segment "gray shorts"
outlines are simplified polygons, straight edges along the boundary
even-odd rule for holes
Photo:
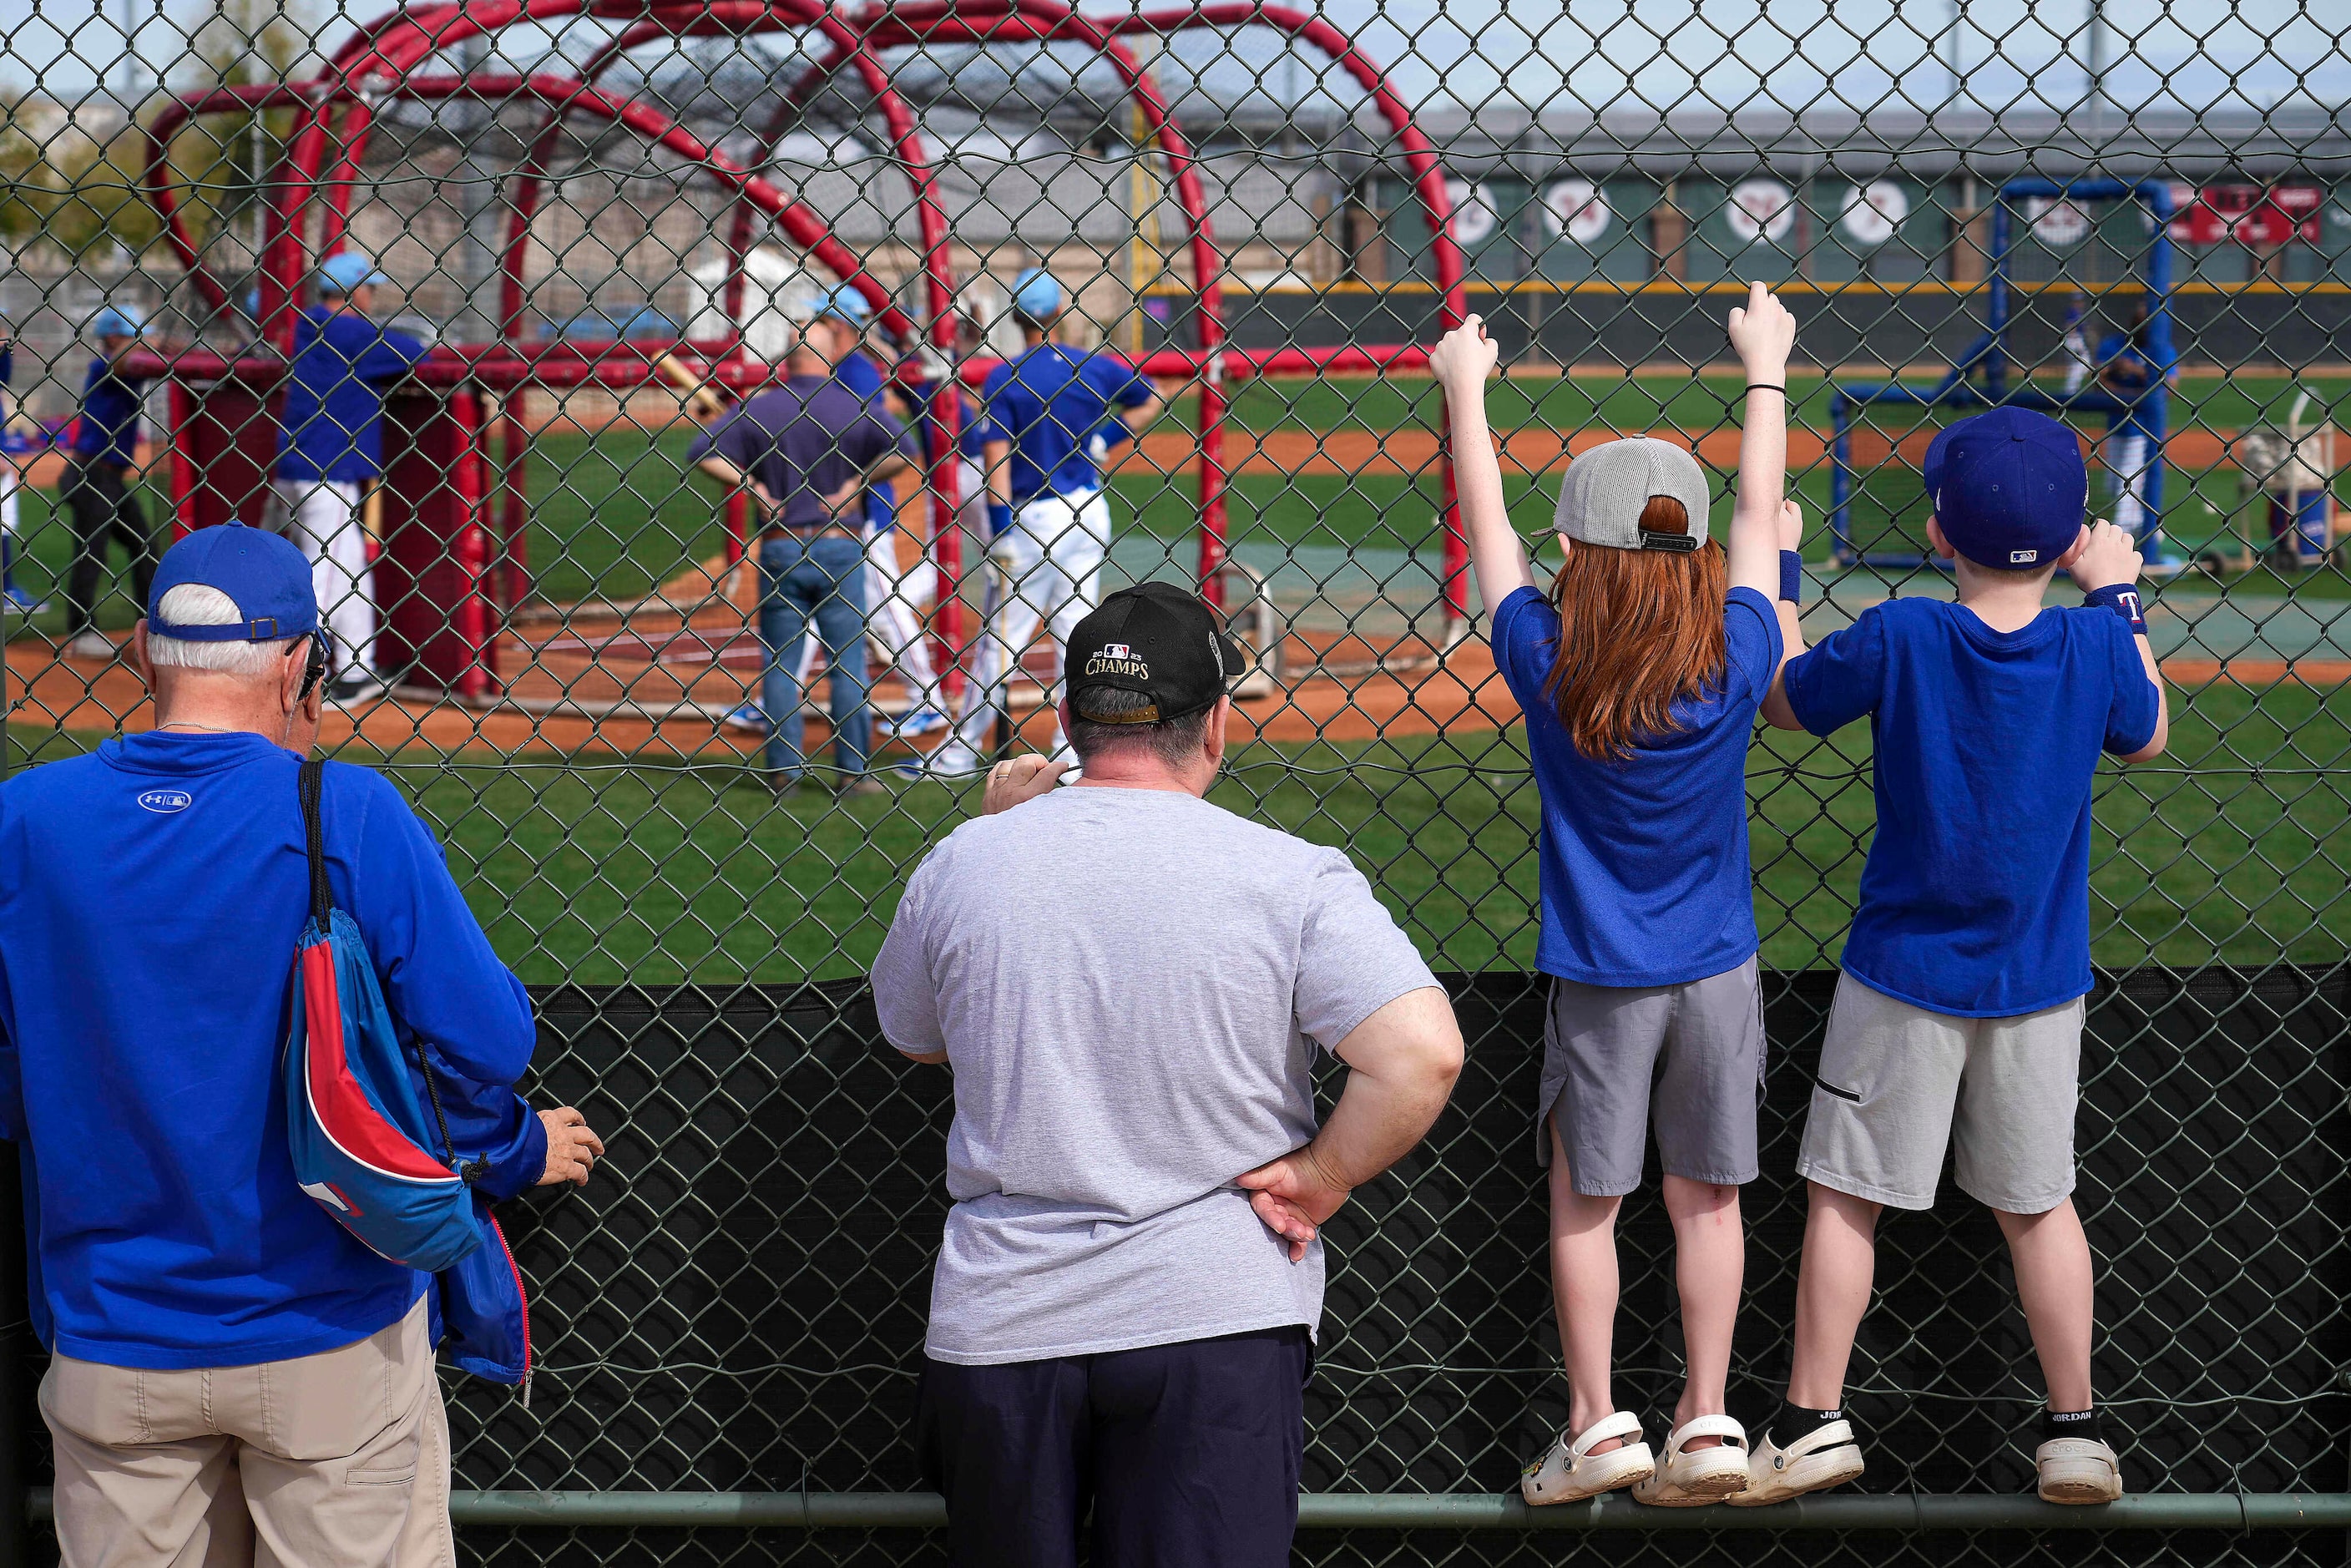
[[[1939,1014],[1885,995],[1846,975],[1837,987],[1798,1162],[1800,1175],[1835,1190],[1902,1209],[1931,1208],[1947,1145],[1955,1147],[1956,1177],[1961,1189],[1996,1210],[2022,1215],[2045,1213],[2067,1198],[2075,1185],[2074,1134],[2085,998],[2013,1017],[1978,1019]]]
[[[1550,1125],[1555,1122],[1576,1192],[1588,1197],[1615,1197],[1633,1192],[1640,1184],[1647,1130],[1653,1118],[1664,1171],[1693,1181],[1742,1185],[1757,1176],[1757,1118],[1765,1055],[1758,959],[1751,957],[1737,968],[1681,985],[1649,988],[1601,987],[1552,977],[1536,1129],[1540,1164],[1551,1162]]]

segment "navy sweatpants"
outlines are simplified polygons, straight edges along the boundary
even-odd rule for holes
[[[1287,1568],[1296,1522],[1303,1445],[1302,1391],[1312,1360],[1306,1330],[1295,1326],[1102,1354],[983,1366],[925,1361],[916,1435],[925,1472],[948,1503],[950,1562],[957,1568],[1076,1568],[1091,1505],[1091,1568]]]

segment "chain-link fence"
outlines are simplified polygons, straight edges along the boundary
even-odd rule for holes
[[[975,808],[971,760],[1053,744],[1054,635],[1071,605],[1148,577],[1202,585],[1250,650],[1223,804],[1350,852],[1469,1009],[1473,1071],[1436,1143],[1350,1223],[1315,1387],[1311,1490],[1401,1499],[1501,1492],[1562,1414],[1535,1172],[1520,1155],[1532,1061],[1536,794],[1457,535],[1428,346],[1467,310],[1486,316],[1505,352],[1491,403],[1514,514],[1533,544],[1573,453],[1642,431],[1691,445],[1728,492],[1740,382],[1722,320],[1748,280],[1774,283],[1801,320],[1790,436],[1814,640],[1885,598],[1953,591],[1927,543],[1919,457],[1940,425],[1995,402],[2048,408],[2081,431],[2099,510],[2140,531],[2173,718],[2167,758],[2099,779],[2091,888],[2100,989],[2083,1133],[2089,1228],[2105,1258],[2103,1390],[2130,1432],[2133,1482],[2177,1506],[2109,1521],[2281,1522],[2251,1504],[2196,1515],[2187,1494],[2346,1493],[2342,1023],[2351,585],[2336,535],[2351,455],[2351,45],[2324,7],[2277,3],[1626,6],[1604,13],[1427,0],[1312,12],[1243,3],[1099,13],[1037,0],[830,7],[814,0],[502,0],[384,13],[288,0],[65,11],[0,0],[13,75],[4,160],[7,765],[34,767],[150,722],[129,639],[153,549],[231,519],[288,530],[314,557],[338,654],[323,743],[391,772],[443,836],[473,905],[549,1017],[542,1078],[620,1130],[597,1188],[521,1218],[546,1357],[533,1405],[460,1391],[458,1485],[476,1492],[725,1494],[755,1516],[871,1523],[915,1482],[906,1437],[925,1262],[937,1233],[942,1086],[881,1058],[856,983],[925,846]],[[1873,819],[1866,737],[1758,737],[1749,779],[1775,1052],[1734,1407],[1777,1386],[1800,1215],[1788,1141]],[[2032,1377],[1989,1222],[1956,1213],[1894,1230],[1855,1397],[1879,1425],[1868,1493],[2017,1493]],[[863,563],[808,635],[758,496],[702,465],[714,434],[788,372],[866,377],[914,450],[893,496],[842,504]],[[1014,284],[1040,268],[1064,300],[1050,336],[1138,368],[1165,403],[1144,426],[1086,433],[1110,521],[1008,549],[967,439],[987,373],[1030,343]],[[808,1555],[894,1563],[935,1551],[919,1532],[653,1531],[623,1501],[607,1531],[470,1534],[486,1554],[605,1561]],[[1907,1538],[1741,1540],[1740,1552],[2016,1556],[2030,1542],[1965,1532],[2026,1516],[1855,1508],[1814,1522],[1950,1527]],[[1626,1261],[1629,1385],[1661,1398],[1677,1361],[1658,1218],[1635,1203]],[[1315,1563],[1531,1558],[1541,1538],[1309,1532]],[[398,360],[322,388],[298,361],[336,308],[366,315]],[[2339,1538],[2117,1537],[2113,1554],[2325,1555]],[[320,263],[346,252],[354,268],[322,305]]]

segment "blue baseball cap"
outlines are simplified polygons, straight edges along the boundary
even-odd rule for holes
[[[1943,534],[1956,551],[1980,566],[2004,570],[2029,570],[2053,565],[2077,540],[2087,512],[2088,479],[2079,440],[2072,428],[2043,413],[2006,405],[1949,425],[1934,436],[1923,465],[1926,490]]]
[[[1063,291],[1057,279],[1042,267],[1025,268],[1016,277],[1013,291],[1013,308],[1019,315],[1034,321],[1046,322],[1061,310],[1064,301]]]
[[[872,305],[853,285],[844,283],[831,290],[820,300],[817,313],[819,319],[838,318],[862,329],[873,315]]]
[[[358,252],[344,251],[326,258],[319,267],[316,277],[319,292],[348,295],[360,286],[386,281],[371,258]]]
[[[91,332],[98,337],[140,337],[144,331],[143,315],[136,307],[110,305],[99,310],[91,321]]]
[[[310,563],[296,546],[274,532],[235,522],[196,529],[168,549],[156,570],[146,608],[150,634],[195,642],[268,642],[317,633],[319,621]],[[162,621],[159,607],[170,589],[187,584],[208,586],[228,595],[245,619],[228,624],[179,625]]]

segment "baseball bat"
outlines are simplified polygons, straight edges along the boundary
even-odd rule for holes
[[[724,413],[725,403],[703,378],[697,376],[672,353],[664,352],[653,358],[652,368],[674,386],[686,393],[685,404],[688,416],[704,424],[709,424]]]

